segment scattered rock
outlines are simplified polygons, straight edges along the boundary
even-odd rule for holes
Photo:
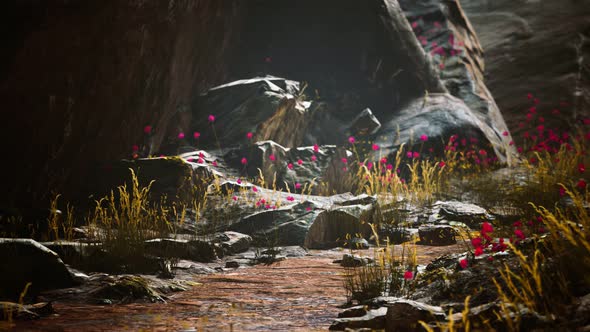
[[[366,257],[361,257],[356,255],[350,254],[344,254],[342,259],[340,260],[335,260],[334,263],[339,263],[341,266],[346,267],[357,267],[364,266],[374,261],[370,258]]]
[[[139,276],[122,276],[113,282],[98,288],[90,292],[89,295],[99,301],[104,299],[117,303],[131,303],[139,301],[156,302],[165,302],[159,293],[151,287],[145,279]]]
[[[227,239],[223,239],[220,243],[225,255],[231,255],[242,252],[247,251],[250,247],[252,243],[252,238],[251,236],[231,231],[227,231],[222,233]]]
[[[439,208],[438,214],[446,218],[450,221],[462,222],[473,229],[480,229],[482,222],[493,220],[493,217],[483,208],[474,204],[466,203],[455,201],[445,201],[443,202],[439,201],[434,204],[434,206]]]
[[[29,281],[31,285],[27,292],[27,296],[36,296],[40,291],[52,289],[69,287],[77,285],[72,274],[57,254],[39,243],[31,239],[12,239],[0,238],[0,284],[3,286],[0,289],[0,298],[4,298],[17,300]]]
[[[403,299],[398,299],[394,301],[386,304],[387,309],[386,320],[386,329],[389,331],[415,331],[420,329],[419,321],[429,322],[433,320],[444,320],[446,317],[441,307],[429,305],[415,301]]]
[[[227,261],[225,264],[225,268],[239,268],[240,266],[239,262],[235,261]]]
[[[388,310],[385,306],[381,308],[366,310],[362,316],[342,318],[338,318],[333,322],[329,328],[329,330],[343,331],[349,329],[362,329],[381,330],[385,328],[386,324],[386,317]],[[355,312],[362,312],[362,310],[356,309]]]
[[[438,246],[451,245],[456,243],[456,238],[455,240],[456,232],[453,227],[445,225],[423,225],[425,226],[420,226],[418,232],[420,240],[418,244],[425,245],[431,245]]]
[[[349,206],[344,206],[321,212],[313,222],[310,227],[305,239],[304,246],[313,249],[325,249],[340,246],[347,242],[346,238],[357,235],[368,238],[372,235],[369,224],[371,220],[373,205],[351,205]]]
[[[358,137],[361,137],[375,134],[380,128],[381,124],[379,121],[369,108],[365,108],[361,113],[354,118],[350,126],[349,131],[350,135]]]

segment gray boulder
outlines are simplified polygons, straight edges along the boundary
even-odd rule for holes
[[[450,226],[446,225],[424,225],[419,227],[418,234],[419,234],[420,242],[417,244],[424,245],[441,246],[455,244],[456,242],[456,232],[454,228]]]
[[[36,296],[40,291],[61,288],[73,287],[76,283],[72,274],[57,254],[32,239],[12,239],[0,238],[0,284],[2,284],[2,288],[0,288],[0,298],[12,299],[16,300],[29,282],[32,283],[26,296]]]

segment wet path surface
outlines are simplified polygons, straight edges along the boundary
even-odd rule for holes
[[[343,268],[331,262],[342,257],[343,252],[333,251],[312,251],[310,256],[289,259],[269,265],[259,265],[206,276],[195,276],[194,281],[201,284],[187,291],[172,294],[166,304],[136,304],[101,306],[54,302],[54,307],[58,314],[35,321],[18,323],[16,331],[313,331],[326,330],[340,311],[339,307],[347,301],[343,284]],[[454,245],[442,247],[417,246],[419,263],[424,264],[445,253],[464,251],[464,246]],[[371,255],[371,250],[356,252],[362,255]]]

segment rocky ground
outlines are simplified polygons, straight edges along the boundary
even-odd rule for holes
[[[312,250],[304,257],[289,257],[284,260],[268,265],[263,264],[235,269],[225,268],[221,271],[209,275],[181,274],[181,278],[198,283],[185,291],[169,294],[165,303],[140,303],[101,305],[82,303],[75,298],[54,301],[52,305],[55,312],[40,320],[18,321],[14,330],[28,331],[32,330],[47,331],[78,331],[137,330],[164,331],[174,330],[191,331],[207,330],[264,331],[309,331],[326,330],[342,310],[347,300],[343,284],[343,267],[332,261],[342,258],[343,250]],[[418,264],[426,264],[442,254],[465,251],[464,245],[457,244],[450,246],[417,246]],[[355,250],[356,255],[372,256],[373,249]],[[51,295],[64,297],[68,290],[62,290]]]

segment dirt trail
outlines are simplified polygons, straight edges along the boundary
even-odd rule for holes
[[[289,331],[313,331],[326,330],[341,309],[337,307],[346,302],[342,276],[343,268],[331,261],[342,257],[342,252],[332,251],[312,251],[310,256],[289,259],[272,264],[239,269],[223,273],[203,276],[195,276],[195,281],[202,284],[187,291],[173,294],[167,304],[137,304],[102,306],[65,303],[54,303],[58,315],[31,322],[22,322],[17,325],[16,331]],[[417,246],[419,263],[424,264],[445,253],[463,251],[465,246],[455,245],[442,247]],[[363,255],[371,255],[369,250],[358,252]]]

